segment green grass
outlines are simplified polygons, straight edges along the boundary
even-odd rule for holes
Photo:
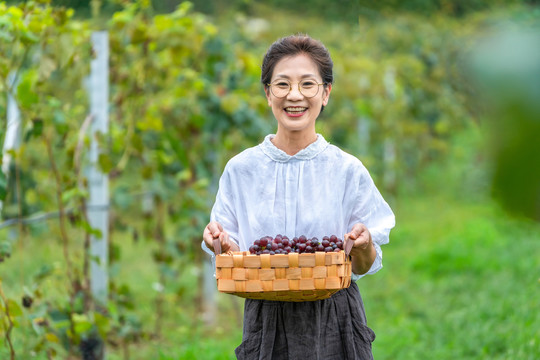
[[[510,218],[487,200],[471,203],[445,195],[434,197],[399,197],[395,207],[397,225],[391,235],[391,243],[384,246],[384,268],[377,274],[365,277],[358,282],[365,303],[369,326],[375,330],[377,337],[373,345],[375,358],[379,360],[390,359],[540,359],[540,313],[538,309],[540,294],[540,225]],[[207,327],[195,314],[194,294],[188,292],[179,297],[173,293],[166,293],[165,302],[166,315],[162,325],[160,339],[144,338],[129,347],[130,359],[234,359],[234,349],[241,340],[241,321],[242,299],[219,293],[215,326]],[[59,243],[42,239],[27,239],[24,246],[15,246],[12,258],[0,265],[3,287],[9,297],[18,298],[23,292],[22,285],[30,286],[30,277],[45,264],[52,264],[56,275],[43,287],[50,297],[62,296],[63,263]],[[134,243],[129,239],[118,236],[115,240],[122,248],[121,262],[115,278],[130,285],[136,300],[136,311],[146,331],[153,331],[155,319],[154,301],[156,293],[152,286],[157,280],[157,271],[150,256],[152,245],[144,242]],[[20,359],[29,357],[28,345],[33,343],[32,329],[18,327],[13,333]],[[177,278],[177,284],[185,283],[185,288],[194,287],[192,269]],[[123,359],[123,350],[108,347],[108,359]],[[8,358],[6,346],[0,346],[0,358]]]
[[[170,280],[170,287],[164,291],[164,315],[160,329],[161,336],[158,338],[148,335],[155,330],[156,315],[155,308],[156,291],[153,286],[159,279],[157,268],[150,254],[156,245],[141,241],[134,243],[128,235],[116,234],[113,241],[120,246],[121,258],[111,271],[118,285],[127,284],[135,300],[134,312],[141,323],[146,334],[134,344],[130,344],[128,351],[130,359],[189,359],[200,358],[201,353],[205,359],[234,359],[234,348],[241,342],[241,318],[242,304],[241,300],[224,294],[217,294],[217,305],[215,325],[208,327],[196,314],[195,293],[189,289],[195,289],[195,269],[191,266],[181,270],[176,279]],[[25,236],[23,243],[14,242],[12,257],[0,265],[0,275],[2,286],[7,297],[19,302],[24,293],[24,288],[31,288],[35,281],[34,275],[46,268],[51,269],[52,275],[48,276],[39,287],[43,295],[41,300],[37,298],[32,308],[33,313],[40,307],[44,309],[46,300],[57,304],[59,299],[65,302],[67,285],[62,250],[54,223],[50,222],[50,232],[45,235],[34,237]],[[36,344],[36,335],[29,322],[19,317],[17,325],[13,330],[12,335],[18,359],[47,359],[43,353],[35,357],[30,351]],[[107,346],[107,360],[125,359],[125,353],[121,347]],[[9,359],[9,352],[2,336],[0,340],[0,359]],[[73,237],[72,248],[81,247],[80,241]],[[188,289],[181,296],[174,293],[177,288]],[[1,236],[7,236],[5,231]]]
[[[396,210],[397,226],[391,237],[391,243],[384,247],[384,267],[378,274],[359,280],[359,286],[364,297],[369,324],[378,335],[374,343],[375,359],[540,359],[540,313],[538,309],[540,294],[540,230],[539,225],[511,219],[488,203],[470,204],[459,202],[448,197],[400,199]]]

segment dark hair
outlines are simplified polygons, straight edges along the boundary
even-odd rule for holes
[[[300,54],[306,54],[314,61],[318,68],[324,84],[326,86],[333,83],[333,62],[327,49],[321,42],[312,38],[307,35],[292,35],[278,40],[271,45],[265,55],[262,63],[261,82],[266,88],[270,82],[276,64],[285,57],[294,56]]]

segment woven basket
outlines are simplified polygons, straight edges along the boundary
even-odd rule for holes
[[[334,293],[341,289],[349,287],[351,282],[351,261],[344,251],[336,252],[294,253],[269,255],[271,254],[254,255],[247,252],[238,252],[216,255],[216,274],[218,290],[227,293],[246,298],[285,301],[312,301],[328,298]]]

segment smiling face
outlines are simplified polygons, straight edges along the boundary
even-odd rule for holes
[[[282,98],[279,98],[273,95],[269,88],[266,88],[266,97],[274,115],[278,123],[278,133],[287,133],[290,135],[298,135],[315,136],[315,122],[321,111],[321,107],[327,105],[331,89],[331,83],[326,86],[320,85],[317,95],[308,99],[298,90],[298,83],[311,80],[317,84],[321,84],[323,82],[317,66],[309,56],[304,54],[282,58],[274,67],[271,82],[273,84],[282,80],[291,84],[292,88],[288,95]]]

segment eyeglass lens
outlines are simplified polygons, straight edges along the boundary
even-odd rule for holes
[[[319,90],[319,85],[316,81],[312,80],[306,80],[298,83],[298,89],[301,94],[306,97],[309,98],[316,96]],[[280,80],[271,84],[270,89],[273,95],[279,98],[287,96],[292,89],[292,85],[286,81]]]

